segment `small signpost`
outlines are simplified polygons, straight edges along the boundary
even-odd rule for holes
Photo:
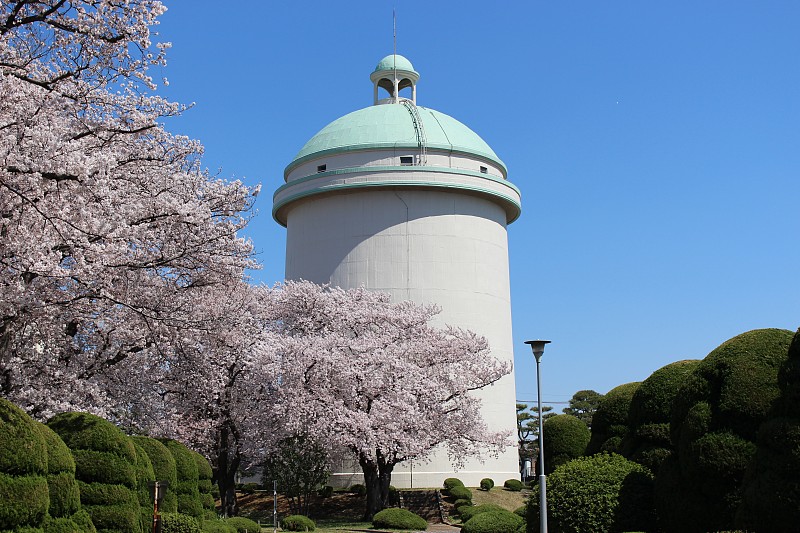
[[[154,507],[152,529],[152,533],[161,533],[162,527],[161,515],[159,513],[159,504],[163,498],[169,484],[168,481],[155,481],[150,483],[149,481],[150,495],[154,503]]]

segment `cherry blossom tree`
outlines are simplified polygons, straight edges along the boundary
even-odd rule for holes
[[[438,330],[428,323],[439,309],[409,302],[391,303],[388,295],[360,289],[346,290],[315,285],[309,282],[287,282],[283,287],[269,292],[269,304],[265,306],[279,323],[281,335],[276,339],[280,370],[280,381],[274,396],[275,412],[285,423],[288,431],[305,432],[347,449],[357,457],[364,473],[367,496],[366,520],[386,505],[392,472],[395,465],[408,459],[423,458],[435,448],[444,446],[457,467],[466,457],[497,452],[510,444],[509,435],[489,432],[479,410],[481,402],[469,392],[488,386],[510,372],[510,366],[491,357],[486,339],[472,332],[450,327]]]
[[[115,388],[145,379],[131,371],[165,368],[183,331],[204,327],[196,311],[208,288],[232,286],[240,282],[245,269],[255,267],[251,244],[237,235],[247,222],[256,189],[212,177],[200,167],[201,144],[167,132],[158,121],[185,109],[152,93],[157,88],[147,68],[164,64],[167,44],[152,45],[150,31],[165,8],[155,0],[25,1],[0,2],[0,392],[39,417],[74,408],[109,415],[121,394]]]

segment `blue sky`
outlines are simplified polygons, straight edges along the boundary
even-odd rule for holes
[[[643,380],[666,363],[703,356],[725,340],[747,330],[766,327],[798,328],[800,317],[800,3],[791,1],[555,2],[259,2],[250,0],[228,3],[201,0],[167,3],[169,10],[161,20],[158,40],[172,41],[168,66],[152,73],[171,82],[160,94],[196,106],[167,125],[171,130],[201,140],[206,148],[205,165],[223,177],[263,184],[256,217],[247,231],[265,267],[254,278],[271,285],[284,278],[285,230],[271,219],[271,195],[282,182],[283,169],[310,137],[335,118],[373,103],[369,74],[380,59],[392,51],[392,8],[397,9],[397,52],[409,58],[419,73],[418,104],[455,116],[483,137],[507,165],[510,180],[523,191],[523,216],[509,227],[517,398],[535,400],[535,367],[524,339],[551,338],[542,363],[544,400],[560,408],[579,389],[607,390],[624,383]]]

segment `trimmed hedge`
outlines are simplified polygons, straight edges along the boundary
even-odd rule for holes
[[[660,504],[660,517],[683,531],[712,531],[734,529],[735,516],[741,501],[743,484],[748,465],[756,456],[756,438],[759,428],[768,418],[773,406],[780,404],[781,392],[778,381],[779,370],[786,364],[794,332],[777,329],[761,329],[743,333],[723,343],[702,360],[684,382],[675,398],[671,419],[671,440],[677,451],[671,474],[663,483],[659,481],[659,495],[674,489],[682,491],[688,504],[679,508]],[[679,498],[672,498],[667,500],[679,504]]]
[[[47,481],[45,477],[40,475],[12,476],[0,473],[0,521],[0,530],[11,530],[26,527],[36,527],[41,526],[45,518],[49,505],[49,497]]]
[[[633,382],[615,387],[602,398],[592,419],[590,440],[586,450],[586,455],[592,455],[604,451],[616,453],[621,452],[622,442],[628,432],[628,416],[631,402],[634,394],[640,386],[642,382]],[[545,456],[548,451],[545,447]]]
[[[427,521],[423,518],[416,514],[407,510],[398,508],[387,508],[375,514],[373,518],[373,526],[380,528],[402,529],[409,530],[426,530],[428,526]]]
[[[137,461],[143,460],[138,457],[132,440],[110,422],[89,413],[60,413],[48,422],[48,426],[56,432],[70,449],[76,465],[75,476],[81,487],[85,484],[89,487],[81,496],[81,505],[90,514],[93,525],[99,530],[114,530],[120,533],[140,533],[142,514],[137,492]],[[110,500],[102,500],[107,495]]]
[[[154,472],[155,480],[168,482],[168,486],[163,498],[160,503],[160,508],[163,512],[174,513],[178,511],[177,506],[177,494],[175,490],[177,483],[177,473],[175,459],[167,448],[163,443],[156,439],[144,436],[135,436],[130,438],[144,450],[151,462]]]
[[[501,511],[505,510],[505,509],[495,504],[482,504],[475,506],[469,507],[465,507],[460,513],[462,520],[462,522],[466,522],[478,514],[497,511]]]
[[[230,525],[224,519],[213,518],[213,519],[205,519],[202,525],[202,529],[204,533],[237,533],[236,528]]]
[[[655,516],[653,505],[652,474],[644,467],[617,454],[599,454],[594,456],[576,459],[558,468],[548,479],[547,490],[549,523],[554,531],[573,533],[592,531],[655,531]],[[539,493],[537,485],[528,501],[527,508],[527,532],[532,533],[538,531],[539,515]]]
[[[35,421],[19,408],[4,398],[0,398],[0,530],[9,530],[41,527],[46,517],[49,505],[49,494],[46,476],[47,472],[47,443]]]
[[[548,475],[559,466],[584,455],[591,436],[591,432],[586,424],[575,416],[565,414],[561,414],[546,419],[543,424],[545,459],[545,474]]]
[[[175,459],[177,481],[175,485],[175,491],[177,495],[177,512],[201,519],[203,515],[203,507],[199,490],[199,475],[198,466],[192,451],[177,441],[170,439],[160,439]]]
[[[162,520],[163,533],[202,533],[202,530],[195,519],[193,517],[179,513],[165,513],[161,514]]]
[[[37,475],[45,475],[47,471],[47,445],[44,438],[38,430],[32,418],[19,408],[4,398],[0,398],[0,472],[14,476]]]
[[[517,533],[520,528],[525,524],[525,520],[521,517],[505,509],[502,509],[479,514],[467,521],[462,527],[462,533]]]
[[[797,330],[787,351],[787,359],[779,368],[778,381],[781,394],[768,418],[759,428],[756,454],[751,463],[744,481],[742,503],[735,516],[735,527],[748,530],[779,531],[789,531],[796,528],[800,520],[800,329]]]
[[[520,480],[516,479],[509,479],[504,482],[504,488],[511,491],[518,492],[525,488],[525,486]]]
[[[314,531],[316,526],[313,520],[303,515],[289,515],[281,520],[281,529],[289,531]]]
[[[455,486],[449,490],[449,495],[453,498],[457,500],[461,499],[472,501],[472,494],[471,490],[463,486]]]
[[[51,428],[37,421],[35,426],[45,441],[47,448],[47,478],[50,503],[48,511],[48,515],[54,519],[66,519],[64,520],[49,520],[45,526],[45,530],[62,529],[77,526],[69,517],[80,510],[80,494],[75,475],[76,466],[70,451],[59,436]]]
[[[446,478],[443,483],[443,486],[445,490],[449,491],[455,487],[459,486],[464,487],[463,483],[460,479],[456,478]]]
[[[490,489],[494,487],[494,482],[492,479],[488,478],[483,478],[480,482],[480,488],[483,490],[487,491],[492,490]]]
[[[216,508],[214,498],[212,494],[213,485],[212,483],[213,473],[212,468],[208,460],[203,456],[197,452],[191,450],[194,459],[198,469],[198,490],[200,494],[200,503],[205,512],[204,515],[212,516],[216,514]]]
[[[260,527],[257,522],[243,517],[233,517],[226,520],[227,524],[235,528],[238,533],[260,533]]]
[[[460,513],[460,508],[464,506],[472,506],[473,504],[474,503],[470,500],[466,499],[458,499],[453,503],[453,507]]]

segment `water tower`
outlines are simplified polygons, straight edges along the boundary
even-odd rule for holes
[[[520,191],[507,180],[507,168],[492,149],[471,129],[444,113],[416,105],[419,76],[408,59],[395,54],[381,60],[369,77],[373,84],[373,105],[348,114],[328,124],[305,144],[284,171],[285,184],[274,193],[273,218],[287,228],[286,278],[307,280],[348,288],[361,287],[390,293],[394,301],[408,300],[441,306],[438,322],[470,329],[488,338],[494,357],[513,362],[507,234],[506,227],[520,215]],[[482,413],[491,429],[516,432],[515,387],[513,373],[477,395],[483,399]],[[425,464],[397,465],[391,480],[396,487],[439,487],[444,479],[455,475],[444,451]],[[490,477],[497,482],[520,477],[516,445],[495,459],[468,462],[456,475],[468,486],[477,486],[481,478]],[[356,463],[338,465],[331,482],[342,485],[360,482],[360,469]],[[381,88],[387,92],[387,98],[379,99]],[[401,90],[410,93],[410,98],[400,97]]]

